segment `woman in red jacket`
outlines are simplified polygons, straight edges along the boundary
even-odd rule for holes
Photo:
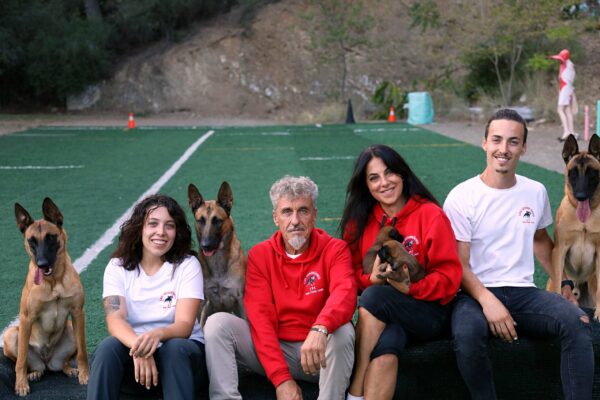
[[[358,157],[348,187],[345,207],[340,227],[344,240],[349,243],[353,259],[353,264],[359,287],[363,292],[360,298],[358,316],[355,370],[349,390],[348,399],[372,398],[377,399],[390,399],[394,396],[398,367],[398,359],[407,343],[415,339],[430,340],[440,336],[448,326],[450,311],[449,304],[454,297],[460,285],[462,271],[456,248],[456,241],[449,221],[434,197],[395,150],[385,145],[373,145],[364,150]],[[380,261],[377,257],[371,275],[363,273],[362,260],[373,243],[380,228],[391,224],[404,238],[403,245],[425,270],[426,274],[422,281],[403,283],[378,278]]]

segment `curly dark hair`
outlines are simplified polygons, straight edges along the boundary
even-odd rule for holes
[[[352,175],[347,187],[346,200],[342,218],[338,230],[343,238],[350,223],[355,224],[350,243],[356,242],[362,235],[370,214],[376,202],[368,188],[366,180],[366,172],[368,163],[374,158],[380,158],[391,171],[401,176],[403,180],[403,187],[402,196],[407,200],[416,196],[420,202],[424,199],[439,205],[434,196],[418,178],[398,152],[386,145],[378,144],[367,147],[361,152],[356,161]]]
[[[112,253],[111,257],[121,259],[121,265],[127,270],[132,270],[137,269],[141,261],[143,252],[142,235],[143,227],[147,216],[150,211],[160,207],[165,207],[175,222],[176,226],[176,234],[173,245],[169,251],[163,256],[163,260],[170,262],[176,267],[184,260],[187,255],[194,254],[192,250],[192,236],[190,227],[187,221],[185,212],[177,202],[172,198],[165,195],[157,194],[148,196],[136,204],[130,217],[120,228],[119,240],[117,249]]]

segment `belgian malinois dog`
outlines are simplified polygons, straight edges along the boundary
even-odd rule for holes
[[[63,227],[63,216],[57,207],[50,198],[45,198],[42,207],[44,219],[35,221],[21,205],[15,203],[15,213],[17,225],[24,236],[25,249],[30,258],[29,267],[20,302],[19,325],[8,328],[4,335],[4,354],[16,362],[16,377],[15,392],[20,396],[26,396],[30,390],[28,381],[34,381],[40,379],[46,369],[53,371],[62,371],[67,375],[73,377],[78,376],[79,384],[88,384],[89,368],[86,348],[84,310],[84,291],[77,272],[72,264],[66,248],[67,235]],[[71,368],[71,361],[76,356],[78,368]]]
[[[209,315],[218,312],[228,312],[233,313],[242,318],[246,317],[243,305],[243,297],[246,268],[246,258],[235,232],[234,224],[231,214],[233,203],[233,196],[231,188],[227,182],[223,182],[219,190],[216,200],[205,201],[195,185],[191,184],[188,187],[188,202],[194,216],[195,226],[199,247],[198,257],[203,269],[205,302],[201,310],[199,322],[203,327]]]
[[[562,156],[566,164],[565,173],[565,194],[557,211],[554,230],[554,246],[552,256],[552,275],[548,283],[548,289],[560,293],[562,276],[564,270],[568,278],[573,280],[580,293],[580,305],[596,308],[595,319],[600,321],[600,311],[595,305],[600,296],[600,288],[598,284],[600,274],[600,138],[594,134],[589,141],[588,151],[579,151],[577,141],[572,134],[567,138],[563,147]]]

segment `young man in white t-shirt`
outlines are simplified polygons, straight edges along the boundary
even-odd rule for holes
[[[550,273],[553,242],[545,229],[553,222],[546,188],[540,183],[516,174],[519,157],[526,152],[527,126],[519,114],[507,108],[496,112],[488,121],[482,146],[486,154],[486,167],[481,174],[458,185],[449,193],[444,206],[456,236],[459,256],[463,267],[462,290],[457,297],[452,316],[452,330],[458,366],[473,399],[496,399],[491,362],[487,354],[486,345],[489,333],[509,342],[517,340],[519,335],[539,337],[559,337],[561,342],[561,377],[565,399],[591,400],[594,368],[594,359],[589,318],[575,303],[568,281],[563,281],[563,296],[536,288],[533,281],[534,254],[546,272]]]

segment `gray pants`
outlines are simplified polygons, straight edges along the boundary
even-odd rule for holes
[[[242,399],[238,389],[238,379],[237,364],[261,375],[266,376],[263,368],[257,356],[252,340],[248,322],[234,315],[226,313],[215,313],[208,318],[204,328],[206,359],[210,382],[209,391],[211,400],[232,399]],[[327,367],[321,370],[318,376],[307,375],[302,371],[300,350],[303,342],[295,342],[279,341],[291,374],[294,379],[319,383],[319,400],[326,400],[344,399],[353,367],[355,332],[353,326],[349,321],[329,336],[326,352],[326,359]]]

